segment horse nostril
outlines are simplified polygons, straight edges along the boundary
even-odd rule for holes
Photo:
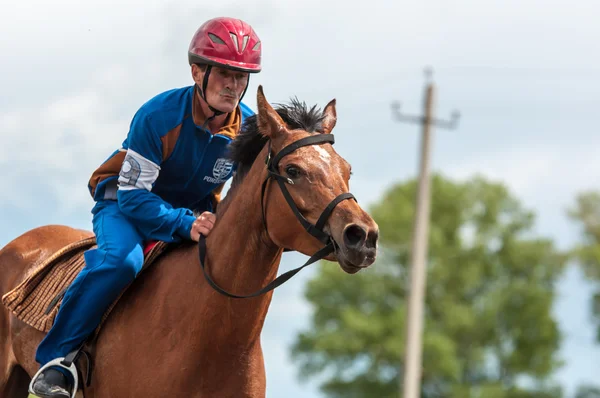
[[[368,232],[366,243],[366,247],[369,248],[373,248],[373,249],[377,247],[377,243],[379,234],[377,228],[376,230],[372,230]]]
[[[344,242],[347,247],[353,248],[357,248],[363,245],[367,235],[366,231],[361,227],[355,224],[353,224],[346,227],[343,234],[344,238]]]

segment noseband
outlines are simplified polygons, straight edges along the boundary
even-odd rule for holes
[[[215,290],[226,296],[234,298],[249,298],[261,295],[276,288],[284,283],[305,267],[327,256],[335,250],[335,244],[332,236],[324,231],[325,224],[336,206],[344,200],[349,199],[357,200],[351,193],[344,193],[339,195],[328,204],[315,224],[310,223],[300,212],[287,188],[286,184],[293,185],[293,180],[278,173],[278,166],[281,159],[301,147],[323,143],[329,143],[334,144],[335,140],[333,134],[317,134],[303,138],[288,145],[273,157],[271,157],[271,140],[268,141],[268,153],[265,161],[268,174],[262,185],[261,194],[261,210],[264,227],[268,234],[266,222],[265,209],[263,200],[267,184],[273,178],[278,184],[286,201],[295,215],[306,231],[325,245],[308,259],[306,263],[299,267],[284,273],[260,290],[249,295],[241,296],[230,293],[217,286],[206,271],[204,262],[206,254],[206,247],[205,236],[201,235],[199,241],[199,255],[201,267],[208,282]]]

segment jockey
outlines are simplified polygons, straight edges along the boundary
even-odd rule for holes
[[[248,86],[249,74],[261,72],[261,42],[251,26],[241,20],[230,18],[215,18],[204,23],[196,32],[189,47],[188,57],[194,84],[187,87],[170,90],[157,95],[141,106],[133,117],[128,134],[120,148],[95,170],[89,181],[89,190],[95,202],[93,209],[93,228],[98,247],[85,253],[85,266],[66,292],[54,324],[37,349],[36,361],[43,366],[77,349],[98,326],[104,313],[127,285],[135,279],[144,262],[144,243],[151,240],[174,242],[185,240],[199,241],[200,234],[207,235],[214,225],[216,208],[225,182],[232,176],[235,166],[227,157],[227,147],[239,130],[244,119],[254,113],[241,100]],[[32,392],[41,397],[69,397],[73,381],[67,369],[48,365],[34,382]]]

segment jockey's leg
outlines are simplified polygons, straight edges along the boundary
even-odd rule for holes
[[[93,227],[98,247],[85,253],[85,265],[66,292],[53,326],[37,348],[36,361],[43,365],[54,359],[63,357],[78,347],[98,326],[104,313],[127,285],[135,279],[143,264],[143,237],[120,210],[116,201],[104,201],[97,204],[93,210]]]

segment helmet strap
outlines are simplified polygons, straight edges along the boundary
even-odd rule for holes
[[[206,128],[209,122],[213,120],[216,117],[225,113],[211,106],[208,101],[205,94],[207,89],[209,76],[212,69],[212,65],[207,65],[207,66],[201,87],[196,84],[199,91],[201,97],[205,102],[209,108],[213,113],[213,115],[207,118],[203,124],[203,128]]]
[[[240,103],[244,96],[247,90],[249,85],[250,75],[251,74],[248,74],[248,78],[246,86],[239,99],[238,104]]]

